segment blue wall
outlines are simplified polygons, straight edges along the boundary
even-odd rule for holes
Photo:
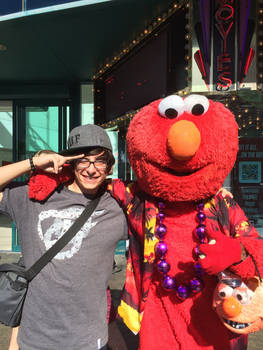
[[[0,15],[6,15],[12,13],[14,13],[22,11],[22,0],[7,0],[3,1],[0,1]]]
[[[31,10],[50,6],[57,5],[65,4],[67,3],[80,1],[78,0],[24,0],[24,4],[25,10]],[[0,16],[6,15],[22,11],[22,8],[23,0],[1,0],[0,3]]]
[[[63,3],[76,2],[80,0],[27,0],[26,3],[26,9],[28,10],[40,8],[49,6],[58,5],[65,4]]]

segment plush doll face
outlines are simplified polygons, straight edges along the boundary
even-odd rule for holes
[[[130,124],[127,135],[127,141],[129,157],[132,167],[136,174],[138,182],[143,190],[152,196],[169,201],[196,201],[214,195],[222,185],[224,180],[230,171],[235,161],[238,148],[238,126],[232,113],[220,103],[212,101],[201,95],[190,95],[184,99],[176,95],[171,95],[161,100],[157,100],[144,107],[133,119]]]
[[[214,293],[213,306],[224,325],[233,332],[241,334],[246,334],[258,331],[263,328],[263,282],[259,281],[258,277],[253,277],[246,281],[242,281],[239,277],[229,273],[222,273],[218,284]]]

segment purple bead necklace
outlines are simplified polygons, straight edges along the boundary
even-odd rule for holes
[[[163,202],[158,203],[159,212],[158,214],[159,224],[156,229],[155,235],[159,238],[159,242],[156,244],[155,249],[157,257],[158,257],[157,266],[158,271],[162,274],[162,283],[163,288],[167,291],[175,291],[176,295],[180,300],[184,300],[188,298],[201,292],[204,286],[202,279],[201,280],[202,270],[200,264],[196,261],[194,264],[194,269],[196,273],[196,277],[192,278],[187,284],[177,284],[176,279],[168,274],[170,270],[170,265],[165,258],[168,248],[167,243],[164,242],[164,238],[167,233],[167,229],[163,222],[165,218],[165,214],[164,212],[165,206]],[[200,243],[205,243],[205,224],[204,224],[206,217],[205,213],[203,212],[204,206],[203,202],[202,203],[197,204],[197,218],[198,224],[195,231],[197,237]],[[198,252],[197,248],[195,252]]]

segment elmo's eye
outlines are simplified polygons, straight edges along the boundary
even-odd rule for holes
[[[237,289],[235,290],[234,291],[233,296],[242,304],[247,304],[251,301],[252,297],[252,294],[251,296],[248,289],[244,291],[243,289],[242,291]]]
[[[172,95],[163,99],[160,103],[158,109],[160,115],[167,118],[172,119],[177,117],[183,113],[184,111],[184,102],[182,98],[176,95]]]
[[[233,290],[232,288],[226,285],[224,285],[224,286],[220,288],[218,292],[218,296],[222,299],[224,299],[228,297],[232,296]]]
[[[206,113],[209,107],[209,101],[206,97],[201,95],[196,95],[194,94],[189,96],[184,99],[185,109],[185,111],[194,115],[197,116],[204,115],[202,114]]]

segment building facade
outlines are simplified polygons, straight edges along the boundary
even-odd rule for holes
[[[233,192],[235,198],[259,232],[263,235],[263,182],[262,178],[263,150],[263,101],[262,96],[263,84],[263,0],[193,0],[175,2],[148,26],[144,30],[133,42],[127,44],[125,49],[102,67],[95,78],[95,122],[100,123],[107,128],[114,128],[119,131],[120,139],[124,140],[127,128],[132,117],[141,106],[153,100],[173,93],[184,96],[190,93],[201,93],[210,98],[221,102],[233,112],[239,126],[239,153],[233,170],[226,180],[224,186]],[[130,178],[132,174],[125,151],[125,143],[120,141],[124,161],[120,165],[120,170],[123,177]]]
[[[52,149],[58,152],[65,147],[69,130],[78,124],[95,123],[101,125],[108,131],[114,146],[114,155],[118,161],[114,176],[132,180],[134,176],[127,158],[125,137],[130,120],[139,109],[151,101],[174,93],[184,96],[190,93],[200,93],[225,104],[234,114],[239,125],[240,149],[234,169],[225,181],[225,186],[233,192],[235,198],[259,231],[263,234],[263,183],[262,179],[263,145],[263,0],[102,0],[98,1],[82,0],[18,0],[4,0],[0,5],[0,165],[23,159],[41,149]],[[19,251],[19,243],[15,225],[4,217],[0,216],[0,250]]]

